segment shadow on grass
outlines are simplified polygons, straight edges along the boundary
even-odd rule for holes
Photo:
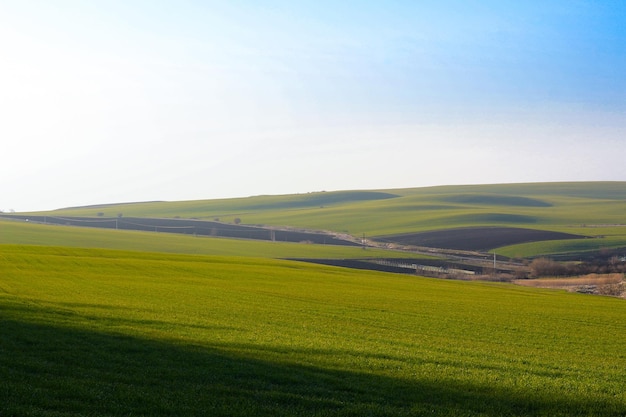
[[[253,356],[248,345],[246,353],[236,353],[238,346],[216,348],[182,345],[20,320],[19,308],[0,310],[0,416],[132,416],[365,416],[408,416],[431,415],[437,416],[624,415],[623,405],[541,396],[532,393],[516,394],[493,387],[460,384],[454,381],[406,380],[363,373],[329,369],[263,360],[263,348]]]

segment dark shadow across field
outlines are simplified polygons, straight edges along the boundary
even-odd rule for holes
[[[0,306],[0,416],[76,416],[80,415],[135,416],[364,416],[473,416],[594,415],[623,416],[626,411],[622,404],[593,402],[580,398],[569,398],[534,392],[509,392],[498,387],[462,384],[452,380],[436,380],[436,374],[411,381],[367,373],[306,366],[276,359],[282,352],[268,346],[218,346],[212,347],[180,345],[128,336],[46,324],[45,318],[60,312],[28,306]],[[338,352],[326,351],[322,354],[333,355]]]
[[[457,194],[459,195],[444,196],[441,200],[446,202],[466,204],[490,205],[501,206],[534,207],[552,207],[551,203],[541,200],[533,198],[518,196],[487,194]]]
[[[261,202],[254,204],[245,205],[246,210],[260,210],[295,209],[301,208],[322,207],[329,205],[390,199],[399,197],[401,196],[385,192],[369,191],[339,191],[337,192],[320,192],[305,194],[294,196],[290,199],[285,199],[280,196],[268,196],[270,201]]]

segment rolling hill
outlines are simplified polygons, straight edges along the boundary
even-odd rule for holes
[[[527,230],[551,232],[553,245],[532,246],[532,242],[545,240],[504,239],[501,244],[487,245],[472,241],[467,248],[476,247],[524,257],[567,252],[572,246],[567,236],[588,237],[576,244],[576,252],[597,251],[606,248],[626,248],[626,182],[578,182],[447,186],[386,190],[321,192],[279,196],[258,196],[245,198],[189,201],[132,203],[70,208],[35,214],[60,217],[67,216],[87,216],[110,220],[119,216],[145,218],[193,219],[230,224],[241,221],[242,225],[283,227],[348,234],[357,239],[364,237],[368,239],[401,244],[405,237],[427,232],[465,230],[481,239],[481,235],[475,231],[496,227],[519,231],[516,235],[527,236]],[[549,247],[548,253],[540,252]]]
[[[440,251],[429,257],[410,251],[386,250],[402,244],[398,239],[428,238],[440,247],[469,240],[511,255],[530,257],[547,254],[596,252],[626,249],[626,183],[558,183],[444,187],[249,197],[245,199],[114,204],[37,213],[6,214],[0,218],[0,416],[154,415],[373,416],[625,416],[623,337],[626,313],[624,300],[494,282],[424,278],[416,269],[403,275],[363,270],[367,263],[396,269],[421,261],[419,272],[438,267],[448,252]],[[169,228],[210,225],[235,228],[234,218],[242,218],[242,230],[280,230],[279,226],[353,234],[357,239],[364,232],[381,247],[282,242],[163,232]],[[72,226],[71,218],[96,224],[138,223],[155,231]],[[551,238],[513,245],[495,235],[503,231]],[[454,268],[463,268],[463,261],[454,253]],[[349,269],[319,264],[326,262],[342,266],[357,265]],[[62,219],[50,225],[49,218]]]

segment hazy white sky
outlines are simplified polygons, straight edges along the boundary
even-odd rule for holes
[[[626,2],[573,0],[529,1],[484,0],[312,1],[15,0],[0,0],[0,209],[24,211],[101,203],[153,200],[184,200],[345,189],[395,188],[447,184],[626,179]]]

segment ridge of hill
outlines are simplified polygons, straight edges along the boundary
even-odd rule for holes
[[[262,195],[236,198],[180,201],[160,201],[98,204],[94,205],[63,208],[51,212],[78,215],[96,215],[104,209],[122,210],[131,212],[139,217],[151,217],[160,215],[164,217],[169,217],[173,215],[181,217],[210,217],[217,213],[229,213],[243,210],[250,211],[285,210],[327,206],[358,202],[390,199],[400,197],[399,195],[384,191],[353,190],[328,192],[324,191],[301,194],[275,195]]]
[[[38,213],[51,216],[96,217],[102,218],[129,217],[172,218],[218,221],[225,224],[257,225],[348,234],[360,239],[412,234],[451,229],[496,227],[530,229],[591,237],[601,239],[586,239],[575,244],[577,250],[599,250],[604,247],[626,248],[626,182],[555,182],[539,183],[439,186],[401,189],[358,191],[338,191],[225,199],[167,202],[155,202],[112,204],[64,209]],[[551,245],[549,253],[558,253],[573,246],[572,242]],[[510,253],[529,255],[537,252],[526,246]]]
[[[71,207],[48,211],[49,213],[64,214],[76,216],[95,216],[104,209],[118,210],[133,216],[148,217],[210,217],[222,214],[232,214],[238,212],[254,212],[338,206],[376,201],[385,201],[401,199],[434,200],[444,204],[485,204],[519,206],[551,206],[550,201],[545,201],[540,197],[557,198],[573,198],[615,200],[626,200],[626,181],[620,182],[561,182],[465,185],[447,185],[401,189],[369,190],[324,191],[299,194],[273,195],[263,195],[235,198],[180,201],[157,201],[96,204],[94,205]]]

